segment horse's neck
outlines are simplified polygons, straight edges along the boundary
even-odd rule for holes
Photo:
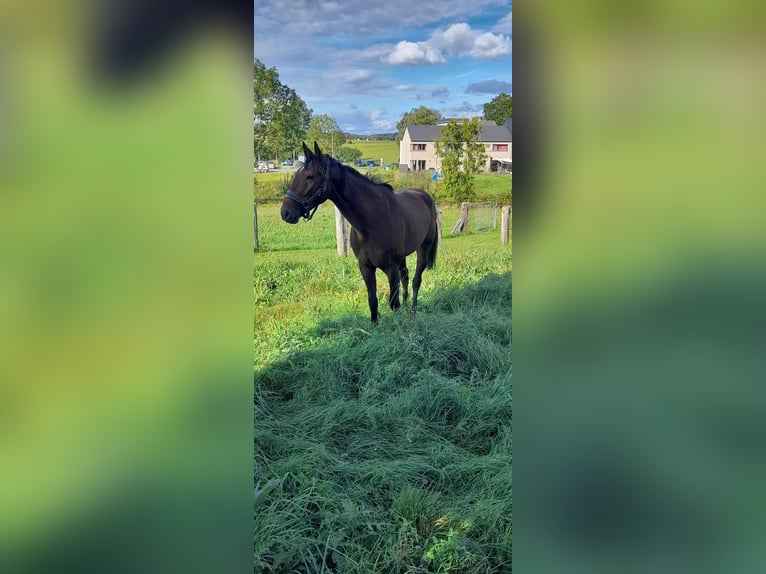
[[[364,189],[363,184],[356,185],[351,174],[345,174],[341,173],[334,183],[331,198],[346,219],[350,222],[353,228],[365,234],[369,231],[370,222],[381,214],[375,213],[375,204],[374,197],[379,191],[375,189]],[[368,195],[364,198],[360,197],[363,193]]]

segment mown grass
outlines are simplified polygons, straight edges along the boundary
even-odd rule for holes
[[[255,254],[255,517],[254,550],[256,572],[356,573],[395,572],[511,572],[512,521],[511,424],[511,247],[501,246],[497,233],[445,237],[434,269],[425,272],[417,317],[385,307],[389,287],[378,272],[381,319],[377,327],[370,324],[365,291],[353,256],[342,258],[335,254],[332,205],[322,206],[312,221],[291,227],[279,220],[278,205],[265,205],[259,209],[263,251]],[[445,208],[445,223],[457,217],[457,209]]]
[[[373,159],[379,162],[382,157],[385,164],[390,163],[398,163],[399,159],[399,146],[398,142],[391,140],[366,141],[362,140],[348,140],[345,146],[359,149],[363,153],[362,157],[366,159]]]

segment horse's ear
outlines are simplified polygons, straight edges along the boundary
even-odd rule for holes
[[[314,145],[314,152],[317,157],[321,159],[320,160],[322,159],[322,153],[319,147],[317,142],[315,140]]]
[[[313,155],[311,151],[307,146],[305,142],[304,143],[303,141],[302,146],[304,153],[306,161],[307,160]]]

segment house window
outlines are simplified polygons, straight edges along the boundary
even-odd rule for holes
[[[421,171],[426,169],[426,161],[424,160],[411,160],[410,165],[412,171]]]
[[[412,151],[425,151],[426,149],[426,144],[412,144]]]
[[[492,147],[492,151],[503,151],[507,152],[508,150],[508,144],[493,144]]]

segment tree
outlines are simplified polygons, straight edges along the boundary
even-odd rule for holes
[[[336,158],[337,159],[342,162],[351,162],[357,159],[361,159],[363,154],[360,149],[346,146],[342,146],[337,153]]]
[[[414,108],[409,112],[404,113],[401,119],[396,125],[398,132],[397,141],[401,140],[405,130],[408,125],[435,125],[442,117],[441,113],[437,110],[423,106]]]
[[[481,132],[481,123],[477,117],[471,120],[460,121],[452,120],[441,130],[442,138],[436,142],[436,151],[441,159],[441,170],[444,176],[444,188],[446,196],[456,202],[468,201],[473,195],[474,174],[480,167],[484,160],[484,146],[476,142]]]
[[[298,149],[305,136],[309,123],[311,111],[293,89],[281,83],[276,68],[266,68],[264,64],[255,58],[254,63],[254,149],[255,157],[273,157],[277,159],[279,155],[292,152]]]
[[[487,103],[483,107],[483,115],[485,120],[492,120],[499,125],[503,124],[506,119],[512,119],[512,96],[505,93],[500,93],[500,94]]]
[[[269,148],[277,155],[291,154],[299,150],[307,132],[311,115],[311,111],[293,89],[288,88],[285,92],[285,96],[281,107],[272,118],[272,128],[269,132],[266,141]]]
[[[313,146],[313,142],[316,141],[323,152],[329,153],[334,156],[335,150],[339,150],[346,141],[346,136],[340,129],[335,119],[325,113],[311,118],[306,137],[310,146]]]

